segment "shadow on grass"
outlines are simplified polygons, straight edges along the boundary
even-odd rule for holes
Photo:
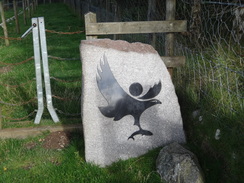
[[[244,168],[241,162],[244,157],[243,156],[244,147],[239,143],[244,141],[243,134],[243,128],[240,121],[244,117],[238,116],[227,116],[224,114],[219,114],[217,117],[212,115],[215,111],[215,106],[212,106],[211,101],[202,101],[198,103],[195,102],[190,95],[185,92],[177,91],[178,96],[186,135],[187,139],[187,145],[193,153],[195,153],[204,172],[206,180],[206,182],[240,182],[244,179],[243,174],[243,170]],[[216,129],[221,129],[221,138],[218,140],[215,139],[215,135]],[[197,117],[193,117],[192,113],[197,110],[201,111]]]

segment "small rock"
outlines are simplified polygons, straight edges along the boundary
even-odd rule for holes
[[[196,157],[194,154],[177,143],[173,143],[164,147],[160,152],[158,157],[156,161],[157,171],[160,175],[162,179],[163,179],[169,183],[203,183],[204,181],[203,174],[199,165]]]
[[[200,109],[196,110],[192,112],[192,116],[195,120],[199,115],[200,117]]]
[[[220,139],[220,129],[217,129],[215,133],[215,139],[218,140]]]

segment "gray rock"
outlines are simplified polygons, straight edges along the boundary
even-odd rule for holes
[[[164,147],[160,152],[158,157],[156,161],[157,171],[160,175],[162,179],[163,179],[169,183],[203,183],[204,181],[204,177],[196,157],[194,154],[177,143],[173,143]]]
[[[137,157],[147,152],[152,149],[174,141],[185,143],[185,138],[179,104],[171,78],[164,63],[153,47],[149,45],[140,43],[129,43],[125,41],[114,41],[107,39],[96,39],[94,40],[82,40],[81,45],[82,75],[82,119],[84,132],[85,148],[85,157],[87,161],[103,167],[121,159],[125,160],[132,157]],[[135,135],[139,129],[138,125],[134,125],[135,115],[144,106],[139,120],[141,127],[145,132]],[[145,100],[141,98],[154,88],[162,89],[156,91],[154,95],[147,96]],[[157,105],[149,106],[149,105],[137,105],[137,103],[148,103],[146,101],[157,102]],[[138,111],[131,115],[121,115],[124,110]],[[125,98],[132,104],[121,108],[121,105],[125,105]],[[129,138],[133,133],[133,138]],[[110,109],[105,107],[110,106]],[[139,85],[134,83],[141,83]]]

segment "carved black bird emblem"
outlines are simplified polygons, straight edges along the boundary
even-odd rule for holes
[[[134,141],[134,136],[140,134],[150,136],[154,134],[147,130],[142,129],[140,123],[140,118],[142,113],[147,109],[157,104],[162,104],[159,100],[153,98],[159,94],[161,90],[161,81],[150,88],[146,94],[140,97],[139,97],[143,91],[143,87],[138,83],[134,83],[130,85],[129,90],[131,95],[127,94],[118,83],[113,74],[108,63],[106,56],[105,55],[101,58],[100,65],[100,70],[98,66],[97,71],[98,73],[96,78],[98,87],[101,93],[104,97],[108,103],[108,105],[104,107],[98,107],[101,113],[105,116],[109,118],[115,118],[112,120],[117,121],[121,119],[127,115],[132,115],[134,118],[134,125],[138,126],[139,130],[133,133],[128,139],[133,139]]]

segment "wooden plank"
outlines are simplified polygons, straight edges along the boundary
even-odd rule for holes
[[[169,57],[165,56],[161,56],[162,61],[164,62],[167,68],[174,68],[184,66],[186,61],[185,56],[173,56]]]
[[[165,37],[165,56],[173,56],[174,54],[174,34],[172,33],[167,33]],[[170,21],[174,21],[175,19],[176,2],[176,0],[166,0],[166,20]],[[172,78],[173,74],[173,68],[170,68],[169,66],[168,70]]]
[[[13,0],[13,5],[15,18],[16,30],[16,31],[19,35],[20,31],[19,21],[18,14],[17,6],[18,6],[16,2],[16,0]]]
[[[86,35],[99,35],[118,34],[126,34],[147,33],[152,33],[173,32],[183,32],[187,30],[187,21],[183,20],[176,20],[172,21],[148,21],[128,22],[114,22],[94,23],[90,23],[86,25]]]

